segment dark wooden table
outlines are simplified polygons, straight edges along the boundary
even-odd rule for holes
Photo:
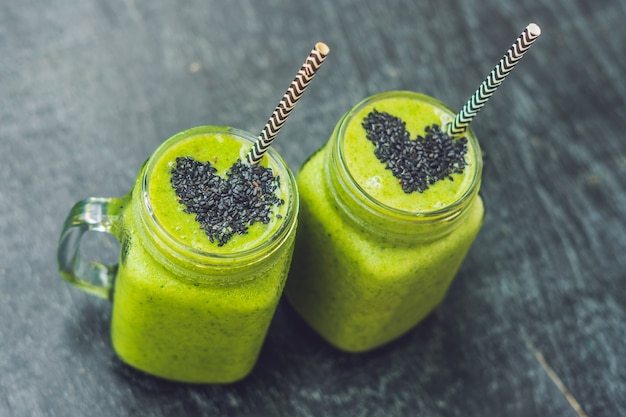
[[[626,85],[625,0],[423,1],[364,0],[270,1],[111,1],[23,0],[0,4],[0,416],[412,416],[626,416]],[[108,333],[111,305],[66,284],[57,273],[55,254],[60,227],[72,203],[89,196],[120,196],[128,191],[141,164],[164,139],[185,128],[203,124],[228,125],[259,132],[315,41],[326,41],[333,51],[282,131],[275,145],[295,171],[327,139],[340,116],[357,101],[376,92],[398,89],[421,91],[459,109],[526,25],[534,20],[544,33],[472,124],[487,153],[482,192],[487,206],[486,223],[443,304],[428,319],[396,343],[367,354],[352,355],[338,352],[318,338],[282,301],[254,372],[242,382],[223,386],[191,386],[160,381],[131,370],[114,358]]]

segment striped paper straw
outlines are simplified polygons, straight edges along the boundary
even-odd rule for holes
[[[326,44],[319,42],[314,47],[274,111],[259,136],[252,148],[246,156],[247,161],[251,164],[256,164],[261,160],[264,154],[269,147],[284,123],[318,70],[324,61],[330,50]]]
[[[534,23],[530,23],[521,34],[495,67],[458,114],[453,122],[448,125],[448,132],[453,136],[459,135],[464,133],[470,123],[487,101],[494,93],[499,85],[500,85],[541,33],[540,27]]]

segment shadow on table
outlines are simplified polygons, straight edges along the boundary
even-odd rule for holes
[[[96,376],[100,385],[110,385],[111,395],[133,415],[160,415],[166,411],[171,415],[201,415],[211,412],[227,415],[310,415],[324,408],[327,401],[334,401],[337,407],[366,396],[384,402],[390,399],[389,389],[404,392],[415,389],[438,378],[444,381],[450,376],[438,369],[454,351],[457,341],[454,332],[446,331],[437,314],[431,315],[416,328],[392,343],[370,352],[357,354],[341,352],[330,345],[315,333],[283,299],[279,305],[256,365],[251,374],[238,383],[219,385],[200,385],[176,383],[151,376],[127,366],[115,356],[111,346],[109,333],[110,307],[105,303],[95,303],[91,299],[79,305],[80,314],[69,330],[75,354],[83,356],[81,360],[101,369],[101,375]],[[406,387],[408,379],[414,386]]]

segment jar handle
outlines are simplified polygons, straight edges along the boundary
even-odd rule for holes
[[[127,201],[128,197],[118,198],[101,198],[93,197],[77,202],[70,211],[66,219],[60,236],[57,254],[58,265],[61,276],[73,285],[87,292],[106,299],[111,299],[111,288],[118,269],[118,264],[110,265],[86,259],[80,254],[80,246],[81,240],[85,233],[89,231],[103,232],[111,234],[120,240],[121,213]]]

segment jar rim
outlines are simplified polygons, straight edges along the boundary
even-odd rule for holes
[[[268,238],[249,248],[232,252],[220,253],[208,252],[194,247],[178,239],[160,222],[153,209],[148,190],[151,176],[158,162],[165,152],[172,146],[195,136],[214,133],[233,135],[244,142],[250,143],[251,148],[257,138],[250,133],[233,127],[206,125],[187,129],[176,134],[165,141],[157,148],[145,164],[140,177],[141,195],[139,199],[140,203],[140,214],[142,221],[146,227],[150,238],[160,251],[165,251],[181,263],[188,263],[192,262],[197,266],[223,266],[248,265],[266,258],[280,248],[295,227],[299,205],[298,191],[294,176],[286,163],[274,149],[270,148],[266,151],[265,157],[270,158],[274,166],[281,167],[281,180],[286,181],[289,194],[285,201],[287,208],[286,212],[281,222]]]
[[[347,112],[338,123],[334,136],[336,139],[331,150],[331,156],[335,158],[334,165],[341,169],[341,174],[346,177],[342,180],[344,187],[348,184],[355,197],[364,204],[372,211],[388,215],[394,218],[420,222],[439,221],[443,218],[454,217],[466,206],[473,196],[477,194],[481,179],[482,169],[482,160],[480,146],[476,137],[472,130],[468,128],[464,135],[474,150],[473,154],[475,167],[473,175],[465,192],[453,202],[441,208],[427,211],[411,211],[399,209],[379,201],[367,192],[356,180],[349,169],[344,152],[343,146],[347,128],[356,115],[366,106],[385,99],[402,97],[428,103],[449,114],[454,117],[455,113],[452,109],[442,102],[432,97],[417,92],[397,90],[374,94],[360,101]]]

